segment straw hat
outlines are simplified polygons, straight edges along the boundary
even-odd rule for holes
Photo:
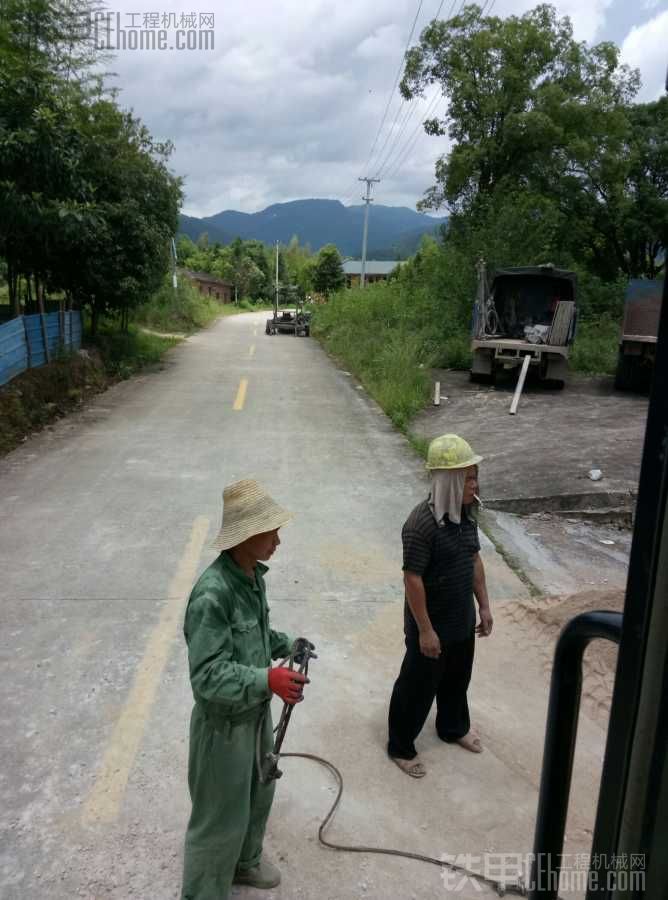
[[[293,518],[292,514],[277,504],[255,480],[245,479],[225,487],[223,494],[223,515],[221,528],[211,548],[223,551],[236,546],[254,535],[276,529],[288,523]]]

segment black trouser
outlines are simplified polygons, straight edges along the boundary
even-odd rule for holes
[[[467,640],[454,642],[441,642],[442,652],[438,659],[428,658],[420,652],[418,636],[406,635],[406,652],[397,681],[394,686],[389,709],[389,731],[388,752],[390,756],[411,760],[417,755],[414,742],[422,729],[435,698],[437,705],[436,728],[439,737],[446,742],[453,742],[467,734],[470,728],[470,719],[467,698],[467,691],[471,676],[474,655],[475,637],[473,632]]]

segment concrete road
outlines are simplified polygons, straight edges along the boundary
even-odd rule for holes
[[[209,548],[220,520],[222,486],[238,478],[254,474],[295,514],[267,576],[274,626],[310,636],[320,648],[306,702],[297,709],[285,749],[323,754],[343,770],[347,792],[329,836],[334,840],[399,847],[433,855],[464,854],[480,869],[484,853],[525,853],[531,848],[547,696],[544,655],[535,654],[521,616],[503,612],[527,597],[525,589],[486,541],[484,551],[497,617],[497,634],[479,645],[471,707],[487,749],[480,757],[438,741],[429,723],[419,744],[429,773],[421,782],[409,779],[387,760],[384,749],[387,701],[402,656],[401,523],[427,487],[422,462],[350,376],[338,369],[314,340],[264,336],[263,315],[251,314],[225,319],[171,351],[164,369],[117,385],[81,412],[31,440],[0,463],[0,537],[1,729],[0,896],[5,900],[129,899],[166,900],[178,897],[183,834],[189,810],[186,786],[187,727],[191,704],[181,626],[185,600],[195,576],[215,556]],[[283,886],[274,892],[238,891],[240,898],[416,898],[447,894],[439,868],[387,857],[338,854],[318,848],[315,831],[335,793],[328,773],[306,761],[286,760],[267,839],[267,850],[283,869]],[[582,721],[569,840],[574,850],[587,849],[604,736],[601,725]],[[480,896],[471,884],[463,884],[459,896]]]

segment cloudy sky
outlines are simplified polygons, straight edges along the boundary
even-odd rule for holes
[[[214,14],[214,50],[118,50],[110,64],[121,104],[134,110],[158,140],[170,139],[176,145],[171,168],[186,179],[184,212],[199,217],[230,208],[253,213],[272,203],[308,197],[331,197],[347,203],[360,203],[359,175],[382,173],[382,180],[373,193],[381,204],[413,206],[433,180],[434,159],[446,149],[444,139],[423,135],[420,120],[443,109],[440,101],[401,106],[396,90],[370,160],[370,155],[418,8],[415,38],[442,4],[442,17],[460,6],[461,0],[390,0],[357,0],[339,4],[316,0],[231,0],[186,8],[177,0],[161,0],[159,17],[175,14],[166,20],[170,45],[181,14],[202,14]],[[639,99],[652,100],[661,94],[668,54],[668,0],[556,0],[557,11],[572,18],[576,39],[594,42],[611,39],[621,46],[624,61],[640,69],[644,83]],[[145,7],[130,0],[109,0],[109,8],[124,25],[142,25]],[[491,0],[494,15],[520,14],[536,4],[525,0]]]

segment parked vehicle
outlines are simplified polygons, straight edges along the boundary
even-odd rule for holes
[[[615,387],[620,390],[648,391],[654,366],[659,323],[662,303],[663,280],[631,279],[628,285],[625,297],[624,314],[615,380]]]
[[[492,381],[499,369],[511,369],[521,366],[526,356],[530,356],[530,366],[538,372],[540,378],[562,388],[568,372],[568,357],[575,334],[577,315],[576,299],[577,282],[575,273],[546,265],[497,269],[488,281],[485,264],[482,260],[478,267],[478,293],[474,306],[471,349],[472,353],[471,379],[477,381]]]
[[[281,333],[290,333],[295,335],[308,337],[310,334],[310,329],[311,313],[304,310],[304,300],[298,297],[294,299],[295,305],[295,310],[283,310],[280,312],[275,307],[272,318],[267,319],[265,331],[266,335],[273,335]]]

